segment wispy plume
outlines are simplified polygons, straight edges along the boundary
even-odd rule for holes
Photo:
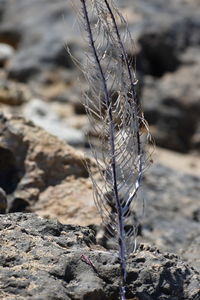
[[[133,43],[126,22],[114,4],[113,0],[80,0],[81,4],[80,19],[80,27],[84,28],[87,33],[89,48],[88,52],[86,53],[87,61],[83,68],[84,74],[88,82],[90,90],[85,96],[85,106],[91,126],[94,132],[98,137],[100,147],[96,150],[91,144],[92,151],[99,170],[100,180],[96,180],[91,171],[90,173],[93,185],[95,203],[101,215],[104,226],[105,225],[110,236],[115,239],[118,246],[121,272],[120,295],[121,299],[126,299],[126,268],[128,255],[134,250],[137,227],[135,220],[132,216],[132,212],[137,210],[136,204],[138,191],[141,185],[142,176],[148,164],[148,160],[145,154],[145,145],[149,136],[148,127],[144,119],[139,99],[137,97],[135,89],[137,82],[133,61],[129,59],[127,52],[127,47],[133,47]],[[132,218],[132,225],[127,227],[129,218]]]

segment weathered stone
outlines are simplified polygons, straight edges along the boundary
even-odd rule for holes
[[[11,299],[16,296],[20,299],[65,299],[116,300],[119,294],[119,277],[120,273],[117,252],[113,251],[107,251],[95,244],[94,236],[91,230],[86,227],[63,225],[55,221],[39,218],[32,214],[15,213],[1,216],[0,222],[1,250],[0,269],[1,287],[0,291],[1,295],[4,299]],[[127,299],[134,298],[141,300],[147,299],[152,300],[157,299],[180,300],[198,300],[200,296],[200,276],[198,272],[184,263],[175,255],[167,253],[161,253],[157,248],[153,248],[147,245],[141,245],[136,253],[132,254],[128,260],[127,277]],[[92,261],[93,266],[86,263],[86,256]]]
[[[147,174],[146,174],[143,186],[144,186],[145,210],[145,217],[142,222],[142,238],[149,242],[148,243],[153,244],[165,251],[173,252],[181,255],[183,249],[185,250],[190,248],[193,242],[200,233],[199,223],[194,218],[194,214],[199,208],[199,193],[200,189],[199,184],[200,180],[199,176],[188,175],[180,173],[171,168],[166,167],[160,164],[153,165]]]
[[[6,117],[2,114],[0,117],[0,186],[5,190],[8,195],[8,211],[21,211],[25,210],[30,211],[36,202],[40,203],[40,196],[42,196],[41,200],[44,206],[48,205],[48,201],[52,202],[52,198],[47,191],[48,188],[56,198],[56,190],[59,191],[60,187],[66,184],[67,190],[65,196],[65,200],[63,204],[64,210],[61,214],[64,219],[65,215],[67,223],[67,211],[69,211],[69,218],[71,218],[71,206],[73,201],[78,201],[80,194],[79,187],[85,188],[84,197],[88,200],[86,204],[82,197],[81,206],[77,206],[77,210],[73,214],[74,216],[79,215],[79,210],[86,210],[89,204],[94,213],[94,207],[93,203],[91,186],[86,182],[89,176],[86,164],[95,166],[91,159],[85,158],[81,152],[75,150],[57,138],[48,134],[47,132],[20,117]],[[39,209],[43,210],[41,204]],[[58,199],[61,200],[58,192]],[[90,208],[87,213],[90,215]],[[53,202],[56,203],[55,197]],[[87,218],[84,219],[87,223]],[[72,185],[73,189],[69,187]]]

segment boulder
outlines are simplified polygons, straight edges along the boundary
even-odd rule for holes
[[[62,218],[68,220],[67,211],[69,212],[69,218],[73,219],[72,217],[78,218],[80,209],[83,213],[80,223],[90,221],[93,217],[94,208],[91,185],[89,182],[87,164],[95,168],[95,164],[91,159],[84,157],[82,153],[72,148],[39,127],[35,126],[32,122],[26,121],[20,117],[13,117],[0,114],[0,187],[4,189],[8,197],[8,211],[31,211],[37,202],[42,212],[49,205],[49,210],[52,216],[58,216],[58,210]],[[76,209],[71,208],[74,203]],[[55,205],[60,206],[57,210]],[[88,214],[89,218],[84,218]],[[48,214],[48,208],[45,213]],[[75,204],[78,200],[80,203]],[[56,197],[59,199],[57,203]],[[88,204],[90,208],[88,211]]]

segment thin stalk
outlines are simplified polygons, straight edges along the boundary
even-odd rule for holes
[[[121,300],[125,300],[125,293],[126,271],[126,253],[125,238],[125,234],[123,220],[123,215],[120,201],[118,193],[118,189],[116,172],[115,149],[115,138],[113,122],[112,107],[112,103],[110,100],[106,81],[102,67],[97,53],[94,41],[87,9],[86,4],[86,0],[80,0],[82,4],[83,13],[84,15],[88,33],[89,37],[90,44],[102,81],[103,87],[106,103],[108,109],[109,123],[110,143],[111,147],[112,161],[111,165],[113,181],[113,189],[116,201],[116,206],[118,215],[119,237],[119,256],[120,260],[121,270],[122,283],[120,288]]]

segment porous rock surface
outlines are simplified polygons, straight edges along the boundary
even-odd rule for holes
[[[63,299],[114,300],[118,299],[119,287],[119,261],[115,252],[109,252],[97,245],[92,231],[86,227],[63,225],[56,221],[44,219],[33,214],[12,213],[5,215],[1,215],[0,222],[1,251],[0,258],[0,298],[5,299],[16,299],[23,300],[32,299],[36,300]],[[200,296],[200,275],[196,270],[184,263],[175,255],[167,253],[160,253],[158,249],[145,245],[140,245],[136,253],[131,254],[128,262],[127,285],[127,299],[150,300],[159,300],[163,299],[174,300],[198,300]],[[85,258],[91,261],[92,265],[87,264]]]

